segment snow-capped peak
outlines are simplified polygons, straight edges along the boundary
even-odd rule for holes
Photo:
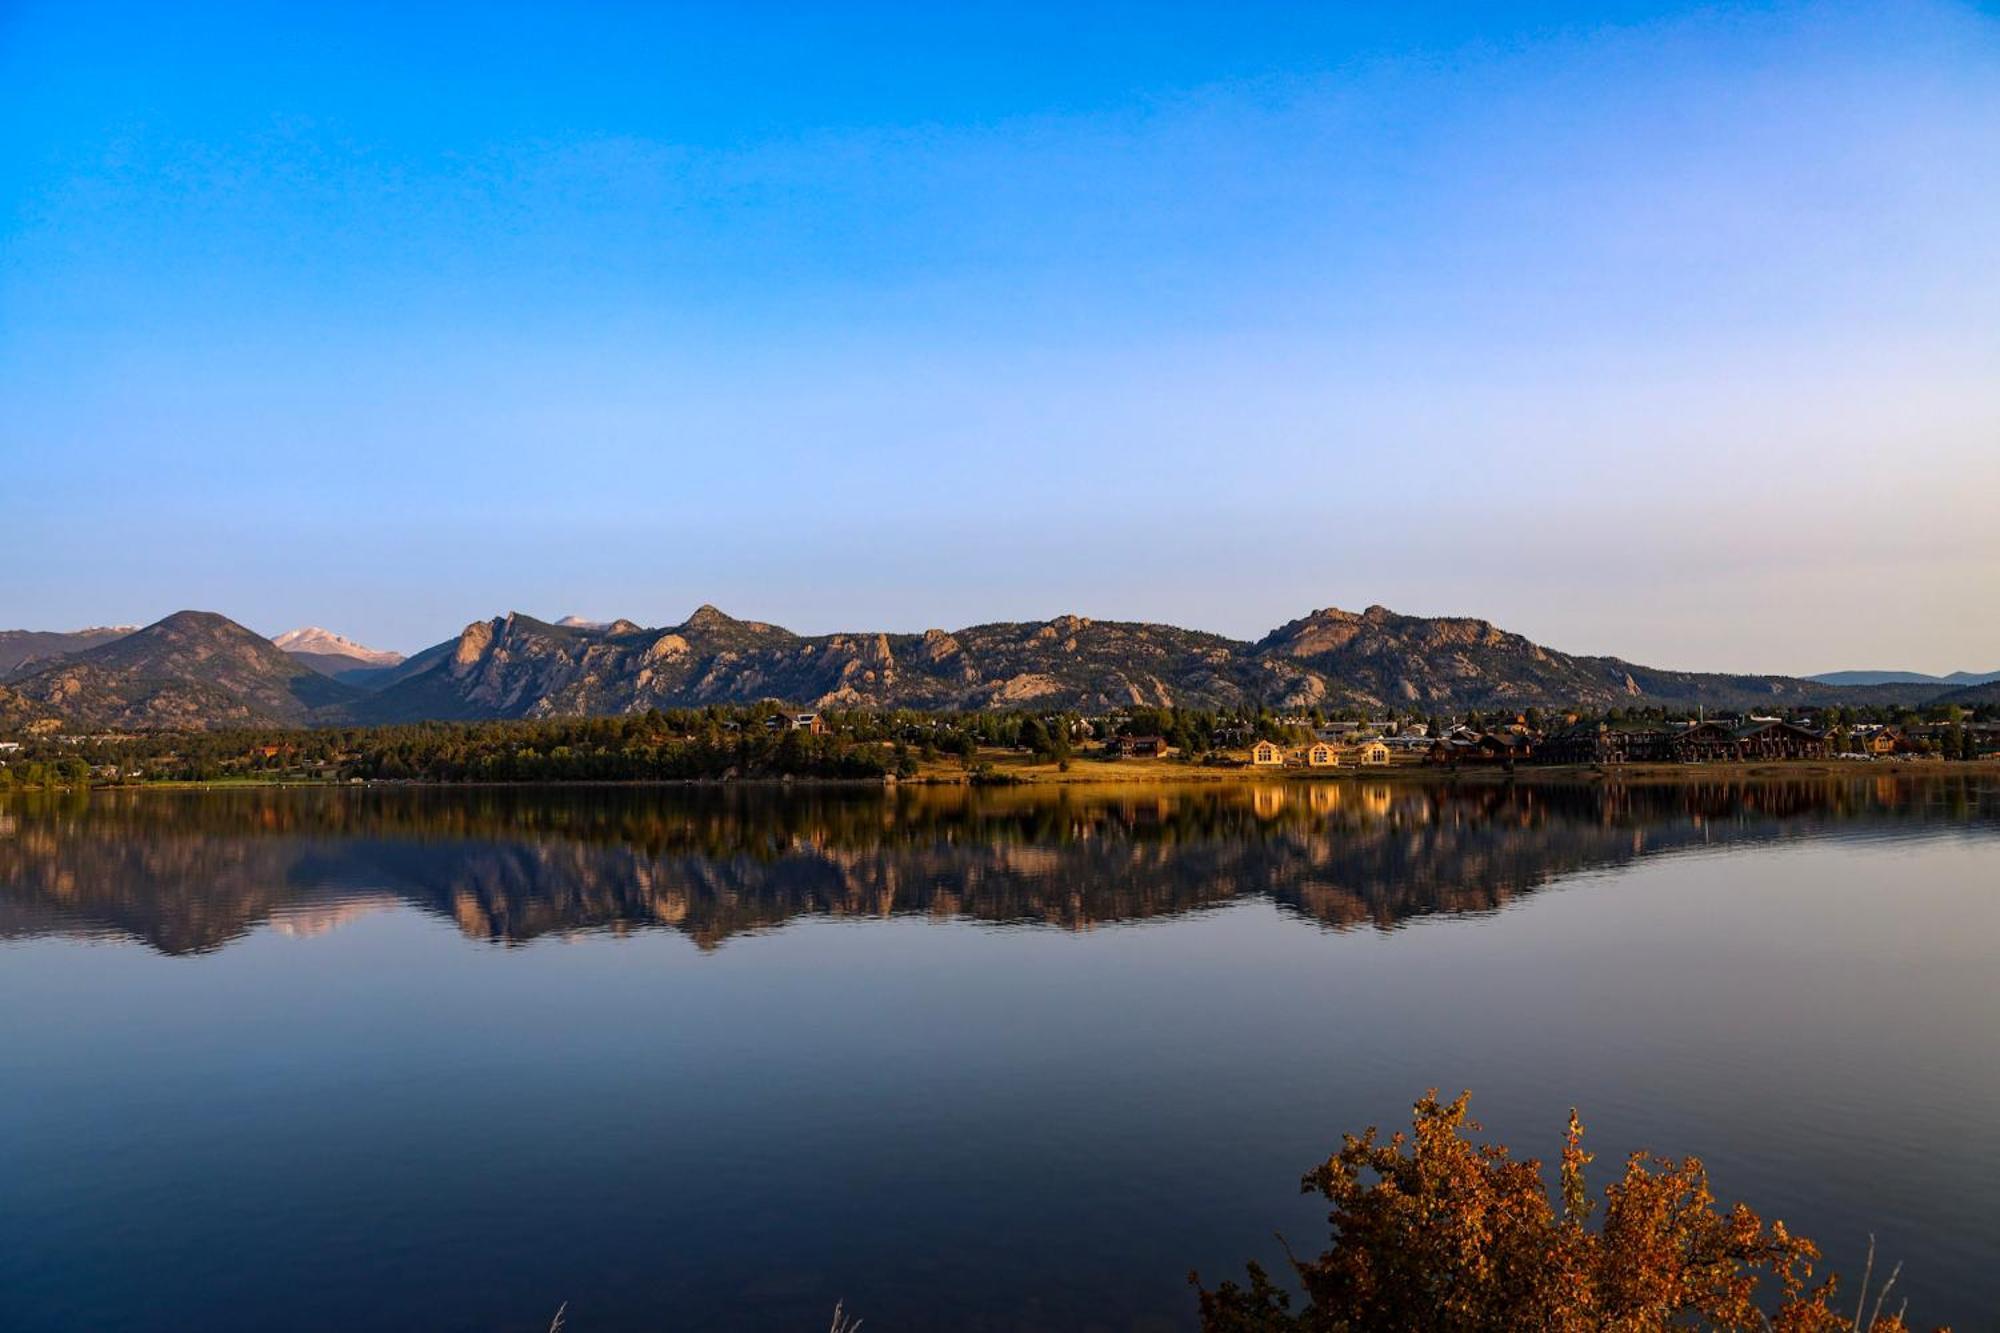
[[[349,657],[368,665],[385,666],[397,664],[404,660],[402,654],[386,650],[375,650],[320,627],[302,627],[280,634],[271,641],[285,652]]]

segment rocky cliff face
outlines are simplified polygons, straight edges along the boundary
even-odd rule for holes
[[[678,626],[645,630],[626,620],[604,626],[552,625],[516,614],[468,625],[438,665],[409,677],[357,707],[363,720],[557,716],[776,700],[820,707],[1039,708],[1100,712],[1127,705],[1302,708],[1321,706],[1451,711],[1466,708],[1604,706],[1645,701],[1716,706],[1860,699],[1856,693],[1796,680],[1661,671],[1619,661],[1560,653],[1476,619],[1408,617],[1376,606],[1358,614],[1330,608],[1291,622],[1255,644],[1166,625],[1091,620],[1075,616],[908,634],[801,635],[704,606]]]
[[[1049,622],[978,625],[954,632],[839,634],[810,637],[703,607],[678,626],[648,630],[621,621],[602,628],[551,625],[516,614],[467,626],[446,663],[385,690],[361,708],[361,715],[386,720],[419,717],[539,717],[748,702],[772,698],[825,707],[1005,708],[1035,706],[1100,711],[1127,704],[1230,706],[1266,700],[1300,706],[1326,696],[1325,683],[1297,664],[1261,659],[1233,640],[1174,627],[1060,617]]]

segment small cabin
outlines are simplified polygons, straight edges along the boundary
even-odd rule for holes
[[[1284,750],[1277,744],[1269,740],[1260,740],[1251,747],[1251,765],[1259,767],[1281,767],[1285,761]]]
[[[815,712],[802,712],[794,714],[788,719],[789,729],[817,735],[827,734],[828,729],[827,724],[821,715]]]
[[[1364,766],[1382,766],[1390,764],[1390,751],[1388,746],[1379,739],[1363,741],[1354,747],[1351,753],[1354,764]]]
[[[1865,743],[1867,753],[1874,756],[1889,756],[1898,752],[1901,741],[1900,735],[1894,731],[1886,728],[1870,736]]]
[[[1162,758],[1167,756],[1172,748],[1163,737],[1156,736],[1121,737],[1118,746],[1118,752],[1125,757],[1140,758]]]
[[[1321,740],[1306,749],[1305,758],[1307,766],[1313,768],[1337,767],[1340,762],[1340,755],[1336,746]]]

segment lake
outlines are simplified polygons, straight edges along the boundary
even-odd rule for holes
[[[1324,1210],[1297,1182],[1348,1130],[1405,1124],[1416,1095],[1469,1088],[1488,1136],[1548,1159],[1577,1106],[1604,1185],[1630,1148],[1704,1157],[1720,1197],[1785,1219],[1855,1275],[1872,1232],[1920,1322],[2000,1328],[2000,785],[1987,778],[1891,778],[1579,787],[1340,782],[1132,789],[282,790],[104,793],[0,802],[0,1323],[13,1330],[542,1330],[565,1301],[569,1330],[822,1329],[837,1299],[874,1333],[895,1329],[1186,1330],[1195,1323],[1189,1269],[1213,1281],[1325,1241]]]

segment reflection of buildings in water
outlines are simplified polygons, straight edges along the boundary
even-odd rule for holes
[[[1118,792],[1034,789],[867,794],[631,791],[138,793],[78,807],[9,809],[19,828],[0,848],[0,935],[113,930],[174,954],[216,949],[263,920],[287,935],[312,935],[397,903],[447,916],[467,936],[511,943],[574,930],[673,928],[705,947],[806,914],[964,918],[1073,928],[1182,913],[1260,895],[1328,926],[1392,926],[1414,915],[1487,910],[1575,871],[1708,842],[1759,841],[1926,816],[1996,821],[1995,792],[1945,778],[1916,793],[1909,781],[1853,781],[1629,787],[1473,786],[1337,781]]]

